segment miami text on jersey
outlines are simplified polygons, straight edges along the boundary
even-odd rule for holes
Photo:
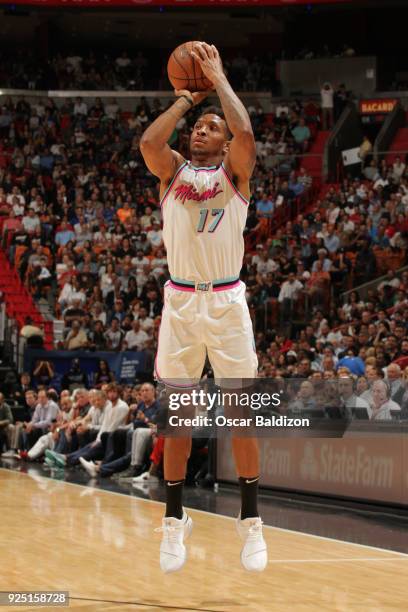
[[[175,196],[175,200],[180,200],[183,204],[187,201],[191,200],[199,202],[203,202],[215,198],[219,194],[223,192],[223,189],[218,189],[220,183],[217,181],[212,189],[208,189],[199,194],[196,188],[191,185],[181,184],[174,189]]]

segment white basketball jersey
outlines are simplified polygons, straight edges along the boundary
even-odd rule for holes
[[[161,200],[163,223],[163,238],[167,251],[168,268],[172,277],[195,282],[237,278],[241,270],[244,251],[243,231],[246,223],[248,202],[236,189],[223,164],[219,167],[199,168],[192,166],[191,162],[185,162],[179,169]]]

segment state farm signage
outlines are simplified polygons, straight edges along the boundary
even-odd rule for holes
[[[373,100],[360,100],[360,114],[384,114],[392,112],[392,111],[397,103],[397,99],[377,99]]]
[[[299,491],[399,504],[408,506],[408,440],[406,435],[392,434],[355,436],[347,434],[344,438],[316,438],[312,439],[298,438],[260,438],[261,485]],[[221,480],[236,481],[229,439],[219,439],[217,451],[217,478]]]
[[[363,487],[369,487],[392,488],[394,473],[395,475],[394,457],[379,455],[373,456],[369,449],[363,443],[349,449],[344,445],[341,449],[333,446],[332,441],[315,445],[311,441],[305,444],[303,457],[300,464],[300,473],[303,480],[308,480]]]

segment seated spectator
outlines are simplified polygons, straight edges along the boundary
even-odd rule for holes
[[[345,418],[353,418],[353,408],[362,408],[367,410],[368,417],[371,413],[371,409],[368,403],[357,395],[355,392],[356,381],[351,376],[341,375],[338,380],[338,392],[340,400],[340,407],[343,412]]]
[[[122,343],[122,350],[128,350],[135,351],[144,349],[149,338],[146,332],[141,328],[139,320],[135,319],[132,323],[132,329],[127,332]]]
[[[85,331],[80,321],[76,319],[72,321],[71,330],[68,334],[65,340],[64,345],[65,350],[78,350],[87,348],[89,342]]]
[[[256,206],[257,216],[260,218],[270,218],[274,210],[274,204],[272,200],[265,191],[261,198],[256,202]]]
[[[125,454],[114,461],[105,460],[98,464],[88,461],[83,458],[80,460],[81,464],[91,477],[109,477],[116,473],[121,473],[120,476],[124,478],[139,476],[142,473],[146,454],[151,446],[155,437],[156,429],[155,419],[158,413],[159,405],[155,397],[155,389],[153,385],[149,383],[144,383],[140,389],[140,394],[141,400],[138,404],[134,412],[133,419],[126,433],[126,441]],[[122,433],[117,430],[117,434]]]
[[[49,430],[52,424],[57,418],[59,409],[57,404],[49,396],[46,390],[39,390],[38,395],[37,402],[34,413],[30,421],[23,423],[23,443],[22,445],[24,450],[29,450],[40,437]]]
[[[376,380],[372,386],[372,399],[370,405],[372,412],[370,418],[373,420],[391,420],[392,416],[391,411],[395,411],[400,412],[401,408],[397,403],[390,399],[391,390],[388,384],[383,380]]]
[[[402,376],[402,371],[399,365],[395,363],[392,363],[386,367],[386,380],[390,387],[390,399],[400,405],[404,394],[405,390],[404,380]]]
[[[307,411],[312,411],[318,408],[316,400],[314,396],[315,392],[312,382],[308,381],[305,381],[301,383],[299,391],[297,395],[297,399],[288,405],[288,409],[291,414],[300,413]]]
[[[35,232],[41,228],[41,223],[39,218],[33,209],[28,209],[27,213],[22,219],[22,225],[24,230],[27,234],[32,236]]]
[[[94,398],[94,404],[98,403],[103,404],[104,415],[102,424],[94,442],[70,454],[60,454],[50,450],[46,451],[46,457],[60,467],[66,467],[79,464],[81,456],[88,461],[93,460],[114,458],[112,450],[108,448],[108,442],[109,434],[114,431],[119,427],[125,425],[128,417],[129,409],[128,405],[120,399],[120,388],[114,383],[109,383],[106,388],[106,393],[101,390],[96,390]]]
[[[25,339],[27,346],[38,348],[42,348],[44,340],[44,329],[35,325],[32,318],[28,316],[25,319],[25,324],[20,330],[20,337]]]
[[[42,457],[47,449],[54,450],[60,452],[67,449],[66,437],[62,437],[62,432],[69,423],[73,415],[72,401],[70,397],[62,397],[60,404],[60,410],[55,421],[51,424],[49,433],[44,433],[28,451],[20,451],[19,454],[20,458],[30,461],[34,461]]]
[[[281,305],[282,311],[282,319],[285,320],[289,318],[291,313],[293,309],[293,303],[297,301],[298,298],[301,291],[303,291],[303,284],[298,280],[296,278],[294,273],[290,273],[287,280],[282,283],[281,289],[279,294],[278,301]]]

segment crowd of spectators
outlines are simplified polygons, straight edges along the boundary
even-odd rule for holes
[[[162,235],[157,182],[146,170],[139,151],[139,139],[146,125],[164,109],[159,99],[150,104],[143,98],[133,113],[122,113],[115,99],[110,99],[105,105],[99,98],[90,103],[79,97],[57,108],[51,99],[31,106],[23,97],[15,104],[9,99],[4,100],[0,117],[0,219],[4,247],[15,264],[23,281],[38,301],[49,299],[56,315],[65,322],[64,334],[58,347],[68,349],[116,350],[155,349],[162,305],[162,288],[168,273]],[[254,192],[251,213],[264,232],[268,232],[268,223],[276,209],[287,206],[310,189],[311,179],[303,169],[295,170],[300,155],[306,150],[318,118],[318,108],[311,104],[283,103],[276,107],[273,119],[266,124],[264,111],[260,105],[249,106],[257,141],[258,162],[253,181]],[[187,156],[190,130],[194,114],[179,122],[171,140]],[[248,223],[248,241],[259,232]]]
[[[70,390],[63,390],[59,395],[55,389],[42,385],[36,390],[30,388],[23,392],[20,387],[14,394],[19,400],[23,414],[15,421],[10,407],[0,392],[0,456],[4,459],[18,459],[26,461],[44,461],[49,468],[60,468],[81,466],[93,477],[106,477],[117,476],[131,480],[135,486],[157,482],[162,474],[164,438],[159,427],[161,407],[155,386],[149,383],[123,387],[111,382],[89,390],[77,384]],[[207,473],[207,438],[194,439],[192,451],[187,468],[187,483],[199,482]],[[24,379],[30,380],[29,374],[23,374]]]
[[[90,91],[117,91],[168,90],[172,89],[165,70],[166,66],[162,54],[156,57],[154,52],[143,51],[97,54],[92,51],[84,52],[59,53],[47,59],[17,51],[10,54],[6,52],[0,53],[0,88],[39,90]],[[269,56],[262,60],[255,56],[251,60],[239,53],[230,59],[226,56],[224,60],[224,67],[234,87],[239,91],[270,91],[275,81],[274,63]]]
[[[162,304],[162,288],[168,277],[155,178],[147,172],[139,152],[139,139],[147,124],[164,110],[159,98],[150,103],[142,98],[133,112],[123,114],[114,98],[104,102],[75,98],[58,107],[49,99],[30,106],[26,100],[2,100],[0,122],[0,221],[3,245],[27,287],[39,302],[46,300],[64,323],[64,332],[57,348],[95,350],[143,350],[155,355]],[[252,195],[245,236],[247,250],[241,271],[254,324],[262,377],[276,372],[295,377],[304,360],[321,364],[324,351],[331,350],[336,358],[345,351],[364,362],[373,358],[379,368],[406,356],[407,296],[407,275],[393,278],[362,299],[343,306],[338,302],[340,293],[405,263],[408,227],[408,182],[404,162],[397,159],[393,165],[368,163],[360,180],[347,179],[339,186],[332,186],[299,215],[275,231],[272,221],[280,211],[295,210],[300,197],[313,191],[312,180],[299,162],[320,123],[320,109],[313,103],[301,104],[294,101],[277,105],[272,114],[266,115],[259,104],[248,107],[254,128],[258,159],[252,182]],[[195,116],[193,112],[180,121],[171,139],[174,146],[187,156],[190,129]],[[337,338],[336,343],[326,337],[331,333]],[[322,326],[329,326],[322,337]]]

